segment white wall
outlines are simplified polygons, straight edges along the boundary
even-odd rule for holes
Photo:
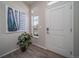
[[[33,38],[32,40],[33,44],[39,45],[40,46],[45,47],[45,7],[46,9],[45,5],[46,7],[46,2],[39,2],[31,6],[31,9],[35,12],[31,15],[38,15],[39,17],[39,26],[38,24],[39,30],[38,29],[39,32],[39,38]]]
[[[6,19],[5,12],[5,8],[6,4],[8,6],[14,7],[13,8],[22,10],[22,11],[26,12],[27,16],[27,23],[26,21],[27,25],[26,23],[27,27],[26,25],[27,30],[25,31],[29,32],[29,11],[28,6],[27,6],[22,2],[0,2],[0,56],[12,50],[17,48],[18,47],[16,43],[17,43],[18,36],[22,33],[20,32],[6,33]]]

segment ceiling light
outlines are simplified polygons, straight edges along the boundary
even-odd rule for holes
[[[47,3],[49,4],[47,5],[51,5],[58,2],[59,1],[52,1]]]

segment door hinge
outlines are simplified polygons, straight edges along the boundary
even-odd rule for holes
[[[71,56],[72,55],[72,51],[70,51]]]
[[[71,27],[70,32],[72,32],[72,28]]]
[[[71,4],[70,9],[72,9],[72,5]]]

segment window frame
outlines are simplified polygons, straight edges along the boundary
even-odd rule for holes
[[[37,32],[38,36],[35,36],[34,33],[34,17],[38,17],[38,26],[39,24],[39,16],[35,15],[31,15],[31,27],[32,31],[30,32],[32,32],[32,36],[35,38],[39,38],[39,32],[37,29],[38,33]],[[38,27],[36,28],[38,29]]]

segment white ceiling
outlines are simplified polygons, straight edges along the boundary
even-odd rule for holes
[[[34,4],[38,2],[39,1],[22,1],[26,4],[29,5],[29,6]]]

